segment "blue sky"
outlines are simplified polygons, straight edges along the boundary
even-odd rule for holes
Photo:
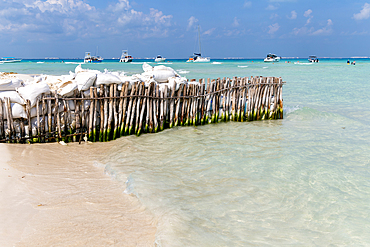
[[[49,57],[72,58],[83,57],[86,50],[95,53],[98,46],[98,54],[105,58],[119,57],[123,49],[128,49],[130,54],[137,58],[154,57],[159,54],[168,58],[186,58],[197,51],[197,26],[201,28],[202,54],[214,58],[234,57],[263,58],[270,52],[286,57],[306,57],[311,54],[321,57],[337,57],[370,56],[370,0],[235,0],[231,1],[209,0],[189,0],[185,1],[169,0],[107,0],[0,0],[0,57],[13,56],[24,58],[40,58]]]

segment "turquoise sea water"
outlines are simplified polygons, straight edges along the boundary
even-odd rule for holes
[[[158,222],[156,240],[157,246],[363,246],[370,246],[370,78],[370,59],[356,59],[356,65],[346,65],[347,59],[321,59],[320,63],[309,64],[306,59],[281,60],[279,63],[265,63],[261,60],[218,60],[214,63],[204,64],[190,64],[181,59],[165,63],[189,79],[241,76],[279,76],[287,83],[283,86],[284,120],[245,122],[231,122],[192,127],[178,127],[154,134],[124,137],[110,143],[112,147],[103,160],[97,160],[96,164],[105,166],[108,173],[126,185],[125,193],[133,194],[154,214]],[[30,60],[15,64],[0,64],[0,71],[7,72],[62,75],[74,70],[79,61],[43,61]],[[81,65],[84,68],[115,71],[124,71],[128,74],[141,73],[142,60],[129,64],[107,61],[100,64]],[[92,145],[107,145],[101,142]]]

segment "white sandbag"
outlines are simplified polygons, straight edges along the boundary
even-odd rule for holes
[[[6,98],[10,98],[10,102],[13,103],[17,103],[23,105],[27,104],[26,103],[23,98],[21,98],[19,94],[15,91],[4,91],[0,92],[0,99],[4,100]]]
[[[21,79],[15,78],[10,78],[8,79],[1,79],[0,82],[0,91],[12,91],[16,90],[16,88],[23,86],[23,81]]]
[[[163,71],[163,70],[167,71],[171,71],[175,73],[176,73],[174,69],[173,68],[162,65],[159,65],[152,68],[154,69],[152,70],[157,71]]]
[[[31,106],[32,107],[36,104],[36,100],[38,96],[39,96],[43,93],[47,94],[50,93],[50,89],[47,83],[43,82],[39,82],[39,83],[30,84],[26,86],[18,88],[17,91],[21,97],[25,100],[30,100]]]
[[[142,66],[142,70],[143,68],[144,72],[148,72],[153,70],[153,67],[147,63],[145,61]]]
[[[75,69],[76,77],[78,73],[85,72],[89,72],[97,74],[101,73],[100,71],[96,70],[83,69],[80,63]]]
[[[141,75],[145,76],[149,76],[153,77],[154,80],[160,83],[164,83],[169,81],[167,80],[171,77],[175,77],[176,75],[177,74],[173,71],[169,70],[152,70],[154,71],[145,72]]]
[[[87,90],[92,86],[93,86],[96,81],[97,77],[97,74],[93,72],[81,72],[77,74],[74,80],[78,86],[78,90],[81,91]]]
[[[60,76],[47,75],[42,78],[42,82],[43,82],[47,83],[50,89],[50,90],[54,91],[58,89],[58,85],[62,83],[63,82],[63,78],[64,77]]]
[[[108,72],[109,73],[102,73],[98,74],[96,80],[95,85],[98,86],[102,85],[117,84],[121,84],[122,82],[120,78],[119,77]]]
[[[25,86],[32,84],[42,82],[40,81],[46,80],[44,79],[48,76],[46,75],[36,75],[38,76],[34,76],[33,79],[34,80],[28,80],[24,81],[23,85],[24,83],[24,87]]]
[[[11,107],[12,117],[13,119],[20,118],[27,118],[27,115],[25,111],[25,107],[17,103],[11,103]],[[7,111],[4,103],[3,105],[3,113],[4,119],[8,119],[7,115]]]
[[[73,96],[74,92],[78,89],[78,85],[73,81],[67,81],[69,82],[62,83],[62,84],[59,88],[57,92],[58,92],[58,94],[64,97],[69,97]]]
[[[174,69],[161,65],[153,67],[146,63],[144,63],[142,67],[145,72],[140,75],[154,78],[154,80],[160,83],[164,83],[168,82],[168,78],[172,77],[179,76]]]

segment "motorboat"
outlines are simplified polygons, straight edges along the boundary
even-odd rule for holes
[[[264,62],[279,62],[281,58],[278,56],[277,56],[274,54],[269,53],[265,59],[264,58]]]
[[[199,53],[193,53],[193,57],[192,55],[187,61],[188,62],[210,62],[210,58],[208,57],[202,57],[201,52],[201,48],[200,33],[200,29],[198,24],[198,32],[199,48]]]
[[[318,64],[319,61],[317,57],[313,55],[311,55],[310,57],[309,55],[308,61],[311,62],[317,62]]]
[[[0,59],[0,63],[10,63],[21,62],[21,59],[17,59],[14,57],[3,57]]]
[[[84,64],[85,63],[99,63],[103,61],[103,58],[99,56],[95,56],[91,55],[91,52],[85,52]]]
[[[206,57],[202,57],[201,54],[202,53],[194,53],[193,56],[192,56],[186,61],[189,62],[210,62],[210,58]]]
[[[163,57],[160,55],[159,55],[155,58],[155,62],[163,62],[167,59]]]
[[[128,50],[123,50],[121,55],[120,62],[122,62],[127,63],[132,62],[133,59],[131,55],[128,54]]]

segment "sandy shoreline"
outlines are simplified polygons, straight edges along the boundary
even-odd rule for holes
[[[0,150],[2,157],[0,164],[0,219],[0,246],[4,247],[11,246],[154,246],[156,223],[152,215],[140,205],[136,198],[123,193],[122,185],[104,174],[103,168],[92,166],[93,160],[99,159],[112,144],[71,144],[64,146],[56,143],[33,145],[0,144]]]

